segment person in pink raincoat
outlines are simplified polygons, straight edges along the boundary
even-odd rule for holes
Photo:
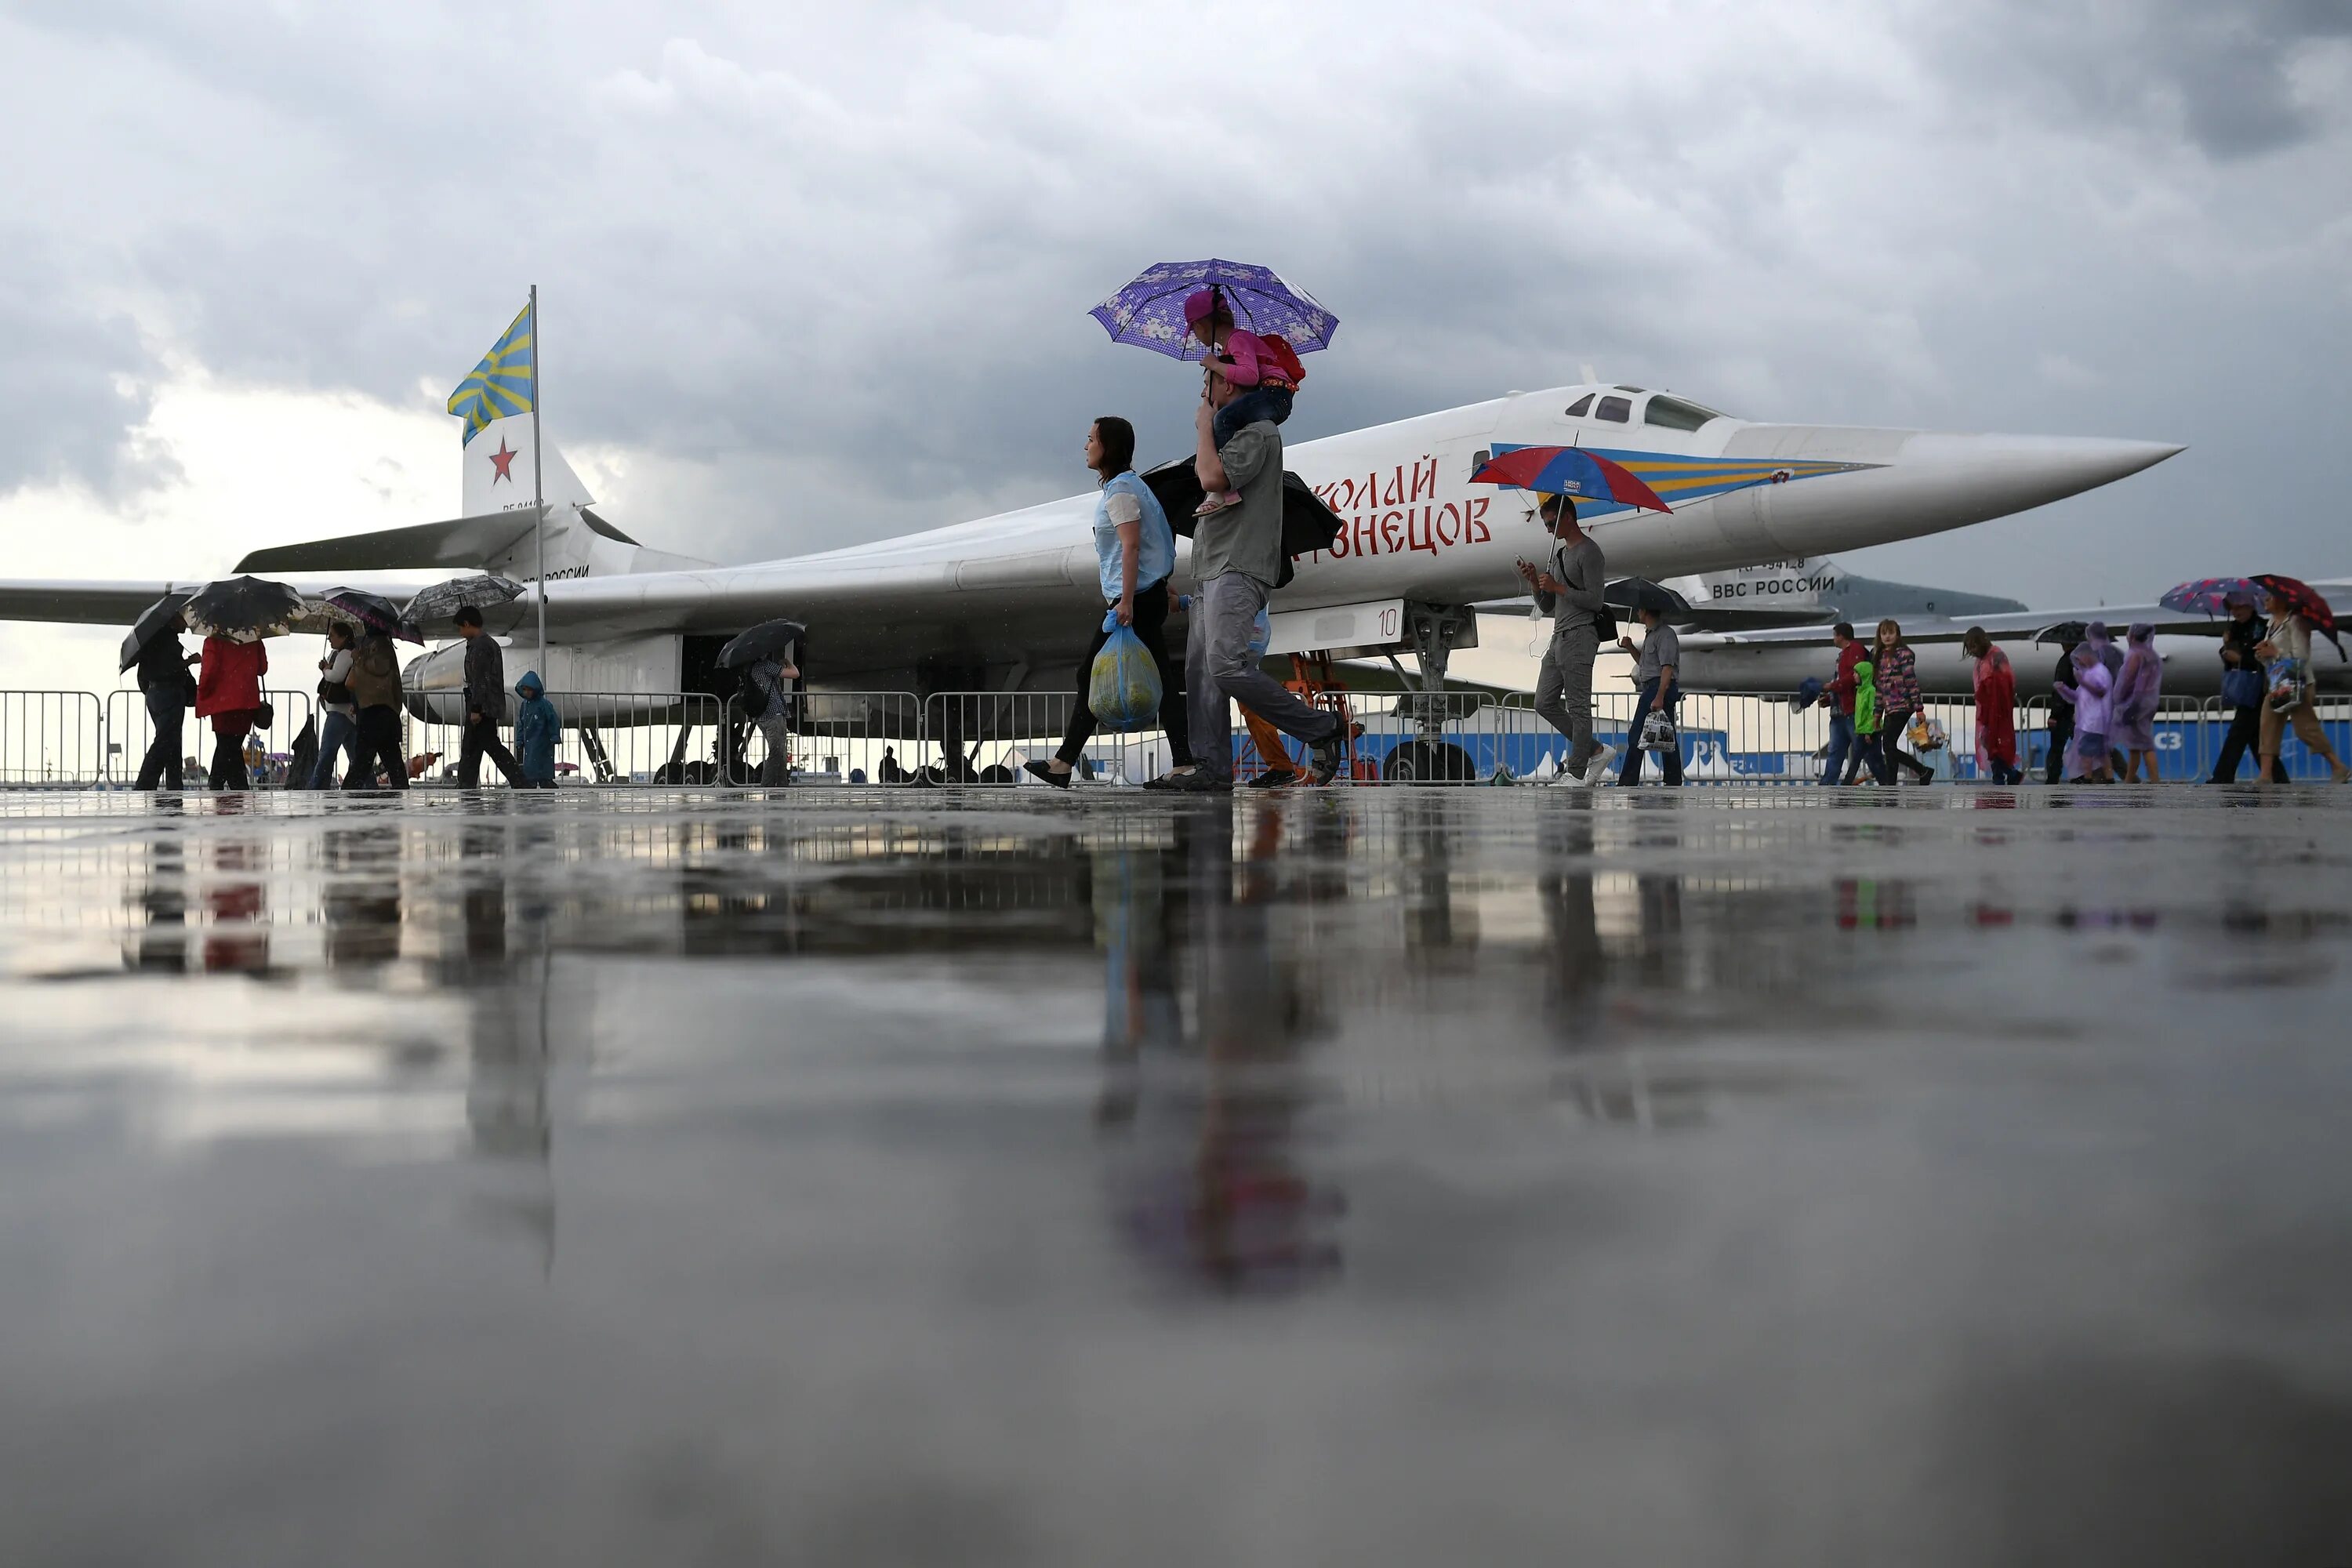
[[[2121,759],[2121,782],[2158,782],[2153,725],[2161,700],[2163,670],[2161,658],[2153,647],[2153,626],[2137,622],[2128,628],[2128,646],[2120,672],[2116,676],[2112,693],[2109,742],[2111,752]]]

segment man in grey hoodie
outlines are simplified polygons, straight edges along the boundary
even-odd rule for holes
[[[516,759],[499,737],[498,721],[506,708],[502,653],[494,637],[485,633],[480,610],[468,606],[458,610],[454,617],[459,633],[467,641],[464,661],[464,699],[466,712],[459,762],[459,784],[467,790],[479,787],[480,763],[487,754],[510,785],[520,786],[524,781]]]
[[[1580,529],[1572,500],[1549,494],[1540,502],[1539,514],[1556,543],[1543,566],[1521,560],[1517,568],[1531,588],[1538,610],[1553,616],[1553,636],[1540,664],[1534,710],[1570,740],[1570,749],[1563,763],[1562,781],[1586,781],[1597,752],[1611,750],[1595,744],[1591,708],[1592,670],[1605,607],[1606,563],[1599,545]],[[1610,759],[1605,757],[1590,776],[1597,781]]]

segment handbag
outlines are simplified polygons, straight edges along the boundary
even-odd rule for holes
[[[2234,709],[2254,706],[2263,700],[2264,679],[2258,671],[2248,668],[2231,668],[2224,672],[2221,679],[2221,695],[2223,704]]]

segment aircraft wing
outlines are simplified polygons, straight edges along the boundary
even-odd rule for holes
[[[235,571],[266,575],[313,572],[461,569],[476,567],[511,550],[533,531],[532,509],[524,508],[384,531],[266,548],[247,554]]]
[[[0,619],[110,625],[129,627],[142,612],[168,591],[194,591],[202,582],[138,581],[0,581]]]
[[[0,620],[103,625],[129,627],[144,609],[167,592],[192,592],[204,586],[208,578],[163,580],[0,580]],[[351,588],[376,594],[401,605],[422,586],[419,583],[344,576],[291,584],[306,594],[321,594],[337,588]]]
[[[2201,614],[2186,615],[2152,605],[2096,606],[2085,609],[2030,611],[1959,619],[1902,620],[1904,640],[1910,643],[1958,642],[1971,626],[1982,626],[1996,641],[2032,641],[2045,632],[2071,622],[2105,621],[2119,639],[2128,625],[2147,621],[2160,635],[2220,637],[2226,623]],[[1829,647],[1834,640],[1829,625],[1724,632],[1708,627],[1684,639],[1692,647]],[[1874,623],[1856,622],[1857,631],[1866,638]]]

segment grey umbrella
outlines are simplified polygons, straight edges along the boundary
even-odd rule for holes
[[[460,607],[486,609],[510,603],[526,592],[522,584],[496,574],[481,574],[449,579],[421,590],[406,605],[403,613],[410,624],[421,627],[450,620]]]
[[[127,671],[135,664],[148,645],[160,636],[177,633],[185,626],[184,610],[193,595],[184,591],[166,594],[142,612],[121,645],[121,670]]]

